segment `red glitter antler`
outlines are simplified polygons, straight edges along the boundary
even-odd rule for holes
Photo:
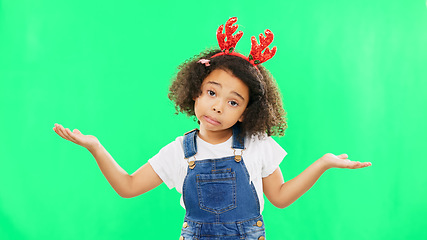
[[[274,46],[271,50],[267,47],[273,40],[274,37],[272,32],[268,28],[265,32],[266,37],[261,33],[259,36],[260,40],[260,44],[258,44],[256,39],[253,35],[251,39],[252,42],[251,51],[248,57],[234,51],[237,43],[243,35],[243,31],[239,31],[237,34],[233,36],[234,32],[238,29],[238,25],[232,26],[237,21],[237,17],[232,17],[226,22],[225,27],[225,33],[223,33],[224,25],[219,26],[217,33],[217,38],[221,51],[210,58],[214,58],[218,56],[229,55],[237,56],[242,58],[250,62],[253,66],[257,67],[257,65],[266,61],[272,58],[275,54],[277,49]],[[262,51],[265,49],[264,53]]]
[[[236,35],[232,36],[233,33],[237,30],[238,26],[237,24],[233,26],[233,24],[237,21],[237,17],[232,17],[226,22],[225,27],[225,34],[223,33],[224,25],[219,26],[218,30],[217,31],[217,39],[221,50],[226,53],[233,52],[237,43],[240,39],[242,37],[243,33],[242,31],[239,31]]]
[[[259,35],[260,43],[259,45],[254,35],[250,38],[252,43],[251,50],[249,57],[249,61],[256,65],[257,65],[266,61],[272,58],[275,54],[277,49],[276,46],[274,47],[270,50],[268,47],[273,40],[274,36],[272,32],[268,29],[266,29],[265,32],[266,37],[264,37],[262,33]],[[261,52],[265,49],[264,53]]]

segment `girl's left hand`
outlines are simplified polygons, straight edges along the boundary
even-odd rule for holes
[[[368,167],[372,165],[372,163],[370,162],[366,162],[352,161],[348,159],[348,155],[346,154],[342,154],[337,156],[331,153],[328,153],[319,159],[324,165],[327,169],[332,168],[343,168],[354,169]]]

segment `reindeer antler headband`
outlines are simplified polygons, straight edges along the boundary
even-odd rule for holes
[[[237,21],[237,17],[232,17],[226,22],[225,27],[225,33],[223,33],[224,25],[219,26],[216,34],[219,45],[222,52],[218,53],[211,57],[212,58],[223,55],[231,55],[238,56],[246,60],[256,67],[259,64],[265,62],[270,59],[275,55],[277,49],[278,48],[274,47],[270,50],[268,47],[273,40],[274,37],[272,32],[268,29],[265,30],[266,38],[262,33],[259,35],[260,43],[259,45],[254,35],[251,38],[251,49],[250,53],[248,57],[234,51],[237,43],[243,35],[242,30],[233,36],[234,32],[237,30],[238,26],[237,24],[233,26],[233,24]],[[265,49],[264,53],[262,51]]]

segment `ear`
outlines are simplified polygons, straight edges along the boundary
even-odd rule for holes
[[[201,96],[201,91],[198,95],[193,97],[192,100],[195,101],[197,101],[195,100]]]
[[[238,120],[238,122],[243,122],[245,113],[246,113],[247,109],[242,113],[242,114]]]

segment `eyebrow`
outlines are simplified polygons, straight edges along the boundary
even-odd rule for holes
[[[222,85],[220,83],[212,81],[208,81],[210,82],[207,82],[207,84],[210,84],[218,86],[222,88]],[[242,99],[244,101],[245,101],[244,97],[240,94],[238,92],[232,91],[231,93]]]

